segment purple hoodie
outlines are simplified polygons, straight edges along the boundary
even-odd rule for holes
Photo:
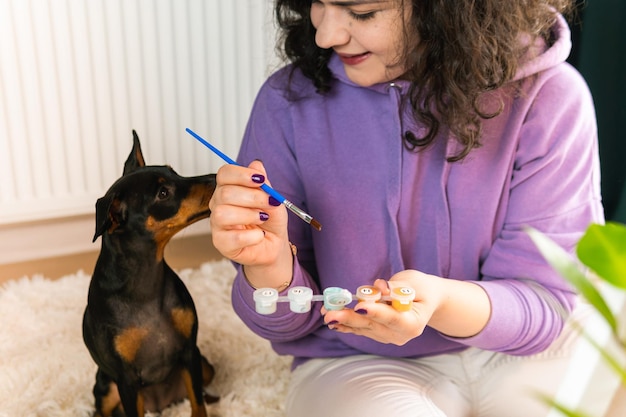
[[[315,294],[332,285],[354,291],[359,287],[409,268],[451,279],[477,281],[487,292],[492,304],[492,314],[486,327],[473,338],[448,338],[428,326],[423,334],[403,346],[383,344],[364,337],[335,332],[324,326],[317,302],[308,314],[291,313],[287,303],[279,303],[277,313],[266,316],[255,313],[252,288],[245,279],[239,266],[231,300],[238,315],[254,332],[270,341],[277,353],[295,356],[294,367],[309,358],[369,354],[402,357],[417,357],[461,350],[469,346],[518,355],[534,354],[545,349],[558,335],[577,297],[563,279],[547,265],[522,228],[532,225],[571,251],[590,222],[603,222],[599,185],[599,165],[596,124],[592,99],[584,80],[565,60],[570,50],[569,29],[561,17],[553,29],[556,40],[549,48],[542,43],[535,45],[536,56],[520,68],[517,79],[525,79],[522,92],[514,96],[508,87],[491,95],[504,100],[505,108],[496,118],[484,121],[482,145],[461,162],[449,163],[445,159],[459,150],[444,128],[434,145],[418,153],[406,151],[400,134],[409,128],[417,133],[422,128],[399,110],[400,99],[409,86],[404,81],[361,87],[349,81],[337,56],[331,57],[330,68],[336,79],[329,94],[317,94],[311,82],[296,71],[292,79],[294,95],[285,94],[291,68],[285,68],[272,75],[258,93],[242,143],[238,162],[247,166],[253,159],[262,159],[273,187],[324,225],[320,233],[293,216],[289,222],[289,237],[298,248],[292,285],[312,287]]]

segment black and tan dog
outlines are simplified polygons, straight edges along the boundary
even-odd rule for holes
[[[94,241],[102,235],[101,250],[92,276],[83,323],[84,342],[98,367],[94,389],[96,417],[118,416],[139,417],[150,411],[159,411],[176,402],[189,398],[193,417],[207,416],[203,401],[212,402],[218,399],[205,395],[203,389],[214,377],[214,369],[201,354],[196,344],[198,321],[193,300],[182,281],[164,260],[164,248],[172,236],[185,227],[210,215],[209,202],[215,188],[215,174],[184,178],[167,166],[146,166],[137,135],[133,130],[134,145],[125,163],[123,174],[96,204],[96,229]]]

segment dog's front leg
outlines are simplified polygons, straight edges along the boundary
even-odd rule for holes
[[[123,414],[120,398],[117,385],[113,381],[113,379],[106,374],[99,368],[98,369],[96,375],[96,381],[94,385],[93,392],[95,400],[95,410],[93,414],[94,417],[109,417]]]
[[[144,417],[145,413],[145,408],[143,395],[141,394],[137,385],[126,381],[118,381],[118,389],[121,400],[126,416],[127,417]]]
[[[192,350],[191,355],[183,371],[183,378],[188,395],[192,411],[191,417],[207,417],[203,396],[203,381],[201,356],[198,348],[195,345]]]

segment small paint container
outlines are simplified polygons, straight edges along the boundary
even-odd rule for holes
[[[356,297],[359,301],[366,302],[377,302],[381,299],[382,295],[379,289],[374,286],[365,285],[358,287],[356,293]]]
[[[270,288],[258,288],[253,294],[253,300],[254,298],[256,312],[260,314],[267,315],[274,313],[277,310],[278,292],[276,289]]]
[[[348,304],[352,301],[352,294],[348,290],[337,287],[330,287],[325,289],[323,293],[324,299],[324,307],[328,310],[341,310]]]
[[[297,286],[289,289],[288,293],[288,297],[291,311],[297,313],[305,313],[310,311],[311,307],[311,301],[313,297],[313,293],[311,288],[301,286]]]
[[[411,310],[412,303],[415,298],[415,292],[412,288],[408,287],[398,287],[391,290],[391,294],[390,295],[392,303],[392,307],[398,311],[403,312]]]

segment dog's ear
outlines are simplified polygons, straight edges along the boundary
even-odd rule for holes
[[[96,227],[94,236],[92,242],[96,242],[97,238],[107,231],[110,233],[125,223],[127,216],[127,209],[126,204],[122,202],[113,195],[106,195],[96,201]]]
[[[140,168],[145,166],[145,161],[143,156],[139,139],[137,134],[135,130],[133,130],[133,147],[124,165],[123,175],[128,174]]]

